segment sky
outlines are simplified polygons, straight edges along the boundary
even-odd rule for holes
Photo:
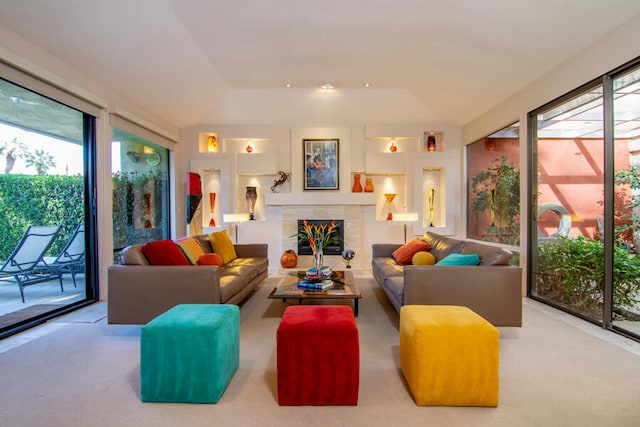
[[[13,138],[17,138],[19,142],[25,143],[30,151],[34,151],[40,149],[53,155],[56,166],[51,168],[47,172],[48,175],[74,175],[83,174],[83,153],[82,146],[69,142],[22,129],[13,127],[0,123],[0,144],[11,141]],[[28,167],[25,162],[25,158],[18,158],[10,174],[20,174],[37,175],[35,167]],[[5,154],[0,155],[0,173],[4,173],[6,165]]]

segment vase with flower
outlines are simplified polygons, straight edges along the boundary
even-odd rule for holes
[[[307,241],[312,251],[313,257],[313,266],[309,273],[313,275],[321,275],[323,264],[323,250],[329,245],[339,242],[340,238],[337,232],[337,225],[334,220],[329,224],[310,224],[307,220],[303,220],[303,227],[301,232],[290,236],[291,237],[297,236],[302,242]]]

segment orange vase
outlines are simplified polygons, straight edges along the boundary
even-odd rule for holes
[[[361,176],[359,173],[355,173],[357,174],[354,174],[354,183],[352,188],[352,192],[362,192],[363,188],[361,182]]]
[[[373,183],[372,178],[366,178],[365,186],[364,191],[367,192],[374,192],[374,187]]]

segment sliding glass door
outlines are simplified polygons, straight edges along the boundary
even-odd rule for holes
[[[8,335],[54,315],[97,299],[94,274],[95,252],[90,244],[95,222],[90,208],[92,159],[95,119],[90,115],[7,80],[0,79],[0,235],[0,262],[0,336]]]
[[[639,337],[638,321],[640,317],[640,259],[637,255],[640,232],[640,109],[640,70],[636,66],[610,74],[531,113],[529,118],[531,146],[530,159],[530,216],[529,241],[530,260],[529,291],[530,296],[609,328],[617,328],[625,333]]]

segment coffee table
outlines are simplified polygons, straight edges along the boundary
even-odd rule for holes
[[[361,293],[354,283],[354,277],[352,272],[348,271],[333,271],[329,277],[333,282],[333,287],[325,290],[311,290],[298,287],[298,282],[304,280],[306,271],[297,271],[291,272],[284,276],[269,295],[268,298],[273,299],[281,299],[285,301],[288,299],[297,299],[299,304],[304,300],[327,299],[353,299],[354,303],[354,315],[358,317],[358,300],[362,297]]]

